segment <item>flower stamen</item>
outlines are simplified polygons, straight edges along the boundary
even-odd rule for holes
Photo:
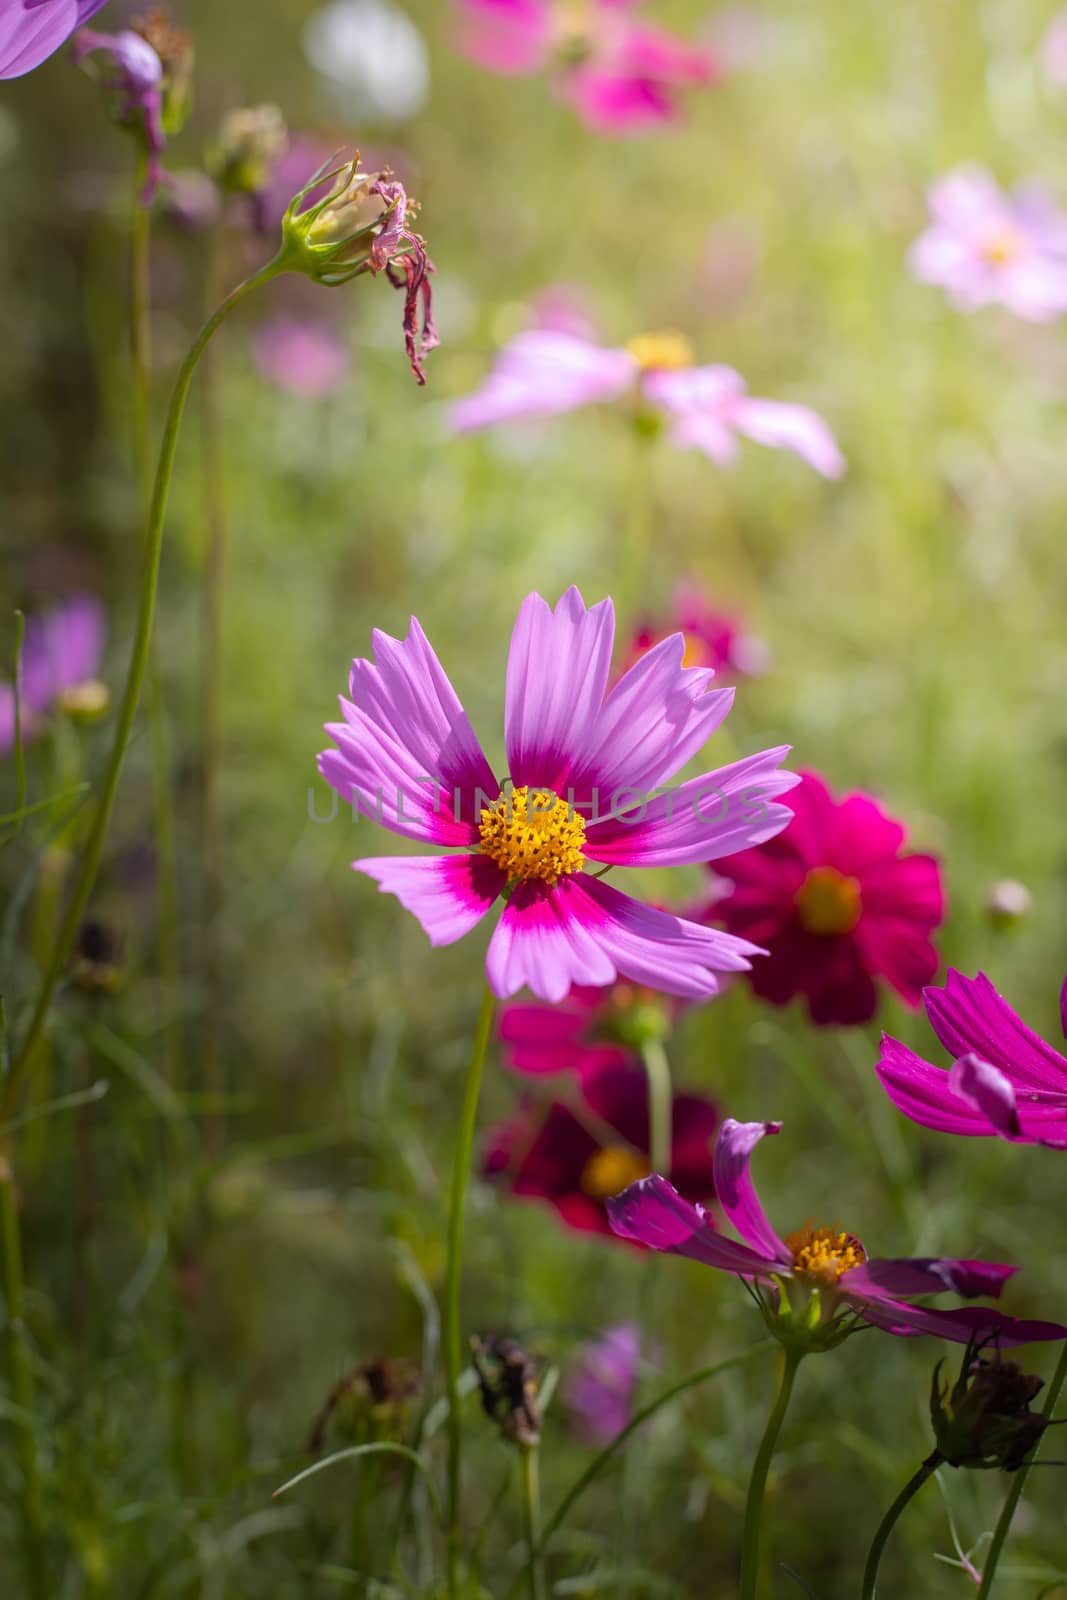
[[[851,1234],[828,1227],[818,1227],[810,1220],[801,1228],[786,1236],[784,1243],[793,1256],[794,1274],[821,1288],[831,1287],[847,1272],[860,1265],[866,1260],[866,1253],[860,1241]]]
[[[627,1146],[611,1145],[597,1149],[587,1160],[581,1174],[580,1183],[582,1191],[591,1198],[601,1200],[613,1197],[633,1183],[649,1175],[650,1169],[648,1162],[639,1153]]]
[[[551,887],[564,875],[582,870],[584,865],[585,819],[551,790],[532,790],[524,785],[513,788],[492,805],[481,810],[480,850],[499,866],[510,882],[541,881]]]
[[[833,867],[821,866],[809,870],[795,897],[795,903],[804,932],[820,935],[836,935],[850,933],[859,921],[862,909],[860,884],[855,877],[846,876]]]

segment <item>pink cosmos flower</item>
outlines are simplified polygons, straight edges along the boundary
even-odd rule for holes
[[[988,1307],[940,1308],[916,1305],[900,1296],[931,1296],[950,1291],[968,1299],[984,1296],[998,1297],[1015,1267],[967,1259],[871,1259],[855,1234],[809,1223],[782,1239],[765,1214],[749,1172],[750,1155],[765,1135],[779,1133],[780,1122],[738,1122],[730,1118],[722,1124],[714,1154],[714,1181],[717,1200],[744,1243],[722,1235],[702,1206],[692,1204],[659,1174],[640,1179],[607,1203],[611,1226],[620,1236],[648,1247],[688,1257],[759,1285],[768,1314],[773,1318],[783,1299],[792,1311],[802,1310],[805,1298],[819,1294],[822,1333],[829,1340],[854,1330],[857,1320],[899,1336],[930,1334],[965,1344],[977,1333],[1010,1345],[1067,1338],[1067,1329],[1054,1323],[1018,1319]]]
[[[345,382],[349,365],[348,351],[344,343],[330,327],[318,320],[298,320],[288,317],[276,317],[256,331],[251,340],[252,355],[258,370],[270,381],[287,392],[303,399],[320,399],[336,392]]]
[[[75,31],[100,11],[107,0],[4,0],[0,13],[0,79],[15,78],[28,73],[57,51]]]
[[[564,1387],[564,1397],[582,1441],[594,1446],[606,1445],[629,1423],[640,1370],[641,1332],[637,1324],[625,1323],[606,1329],[597,1339],[584,1345]]]
[[[670,615],[671,628],[647,619],[635,632],[631,655],[635,660],[674,629],[681,631],[686,641],[685,665],[708,667],[715,672],[719,683],[725,682],[724,674],[734,677],[757,676],[768,669],[769,652],[765,643],[748,632],[742,619],[735,613],[718,610],[708,601],[697,585],[686,581],[676,588]]]
[[[916,279],[943,287],[956,307],[967,312],[995,302],[1022,319],[1037,322],[1052,320],[1067,309],[1067,219],[1046,191],[1036,184],[1019,185],[1011,195],[1002,191],[990,173],[983,168],[965,166],[954,170],[932,187],[928,196],[931,224],[912,247],[909,264]]]
[[[536,1002],[514,1002],[503,1008],[498,1029],[506,1064],[515,1073],[538,1076],[572,1070],[580,1075],[606,1064],[624,1065],[633,1060],[651,1021],[657,1034],[665,1023],[662,1000],[650,991],[625,983],[604,987],[573,986],[561,1002],[555,1005]]]
[[[649,1170],[648,1078],[641,1066],[606,1063],[586,1072],[572,1100],[542,1104],[528,1097],[515,1117],[490,1132],[484,1164],[485,1176],[507,1186],[512,1195],[549,1201],[568,1228],[611,1235],[605,1202]],[[714,1195],[709,1146],[719,1119],[714,1103],[699,1095],[678,1093],[673,1096],[671,1172],[680,1192],[694,1199],[709,1199]]]
[[[656,129],[679,118],[681,92],[713,82],[722,73],[709,49],[683,41],[668,31],[634,18],[640,0],[592,0],[580,10],[562,0],[455,0],[460,20],[457,44],[468,57],[494,72],[522,76],[549,69],[556,92],[570,103],[585,124],[602,135],[635,134]]]
[[[103,654],[105,627],[103,608],[92,596],[78,595],[50,612],[27,620],[21,658],[21,714],[23,739],[31,740],[41,732],[45,717],[59,703],[76,710],[84,704],[91,708],[106,699],[106,691],[95,681]],[[11,683],[0,683],[0,754],[13,750],[15,742],[15,694]]]
[[[584,869],[588,860],[602,866],[667,866],[706,861],[771,838],[792,815],[776,801],[798,780],[779,769],[787,747],[764,751],[655,795],[698,751],[728,714],[734,692],[710,689],[710,672],[682,667],[684,641],[677,635],[651,650],[608,691],[615,622],[610,599],[588,608],[573,586],[553,609],[536,593],[522,603],[513,633],[506,676],[505,740],[511,787],[503,791],[427,638],[415,618],[405,641],[375,631],[376,661],[354,660],[341,722],[326,726],[337,747],[319,756],[320,772],[347,802],[397,834],[459,852],[448,856],[369,858],[353,863],[418,917],[434,945],[451,944],[473,929],[502,895],[507,903],[487,949],[486,975],[493,992],[507,998],[527,984],[540,998],[558,1003],[574,984],[604,986],[621,977],[671,994],[704,998],[717,992],[719,972],[745,970],[756,946],[639,903]]]
[[[938,1039],[954,1060],[948,1072],[926,1061],[895,1039],[884,1034],[877,1073],[890,1099],[904,1114],[924,1127],[969,1137],[1001,1137],[1009,1141],[1067,1148],[1067,1060],[1024,1024],[982,972],[971,979],[950,968],[943,988],[927,988],[923,995],[927,1016]],[[1067,1034],[1067,983],[1061,995],[1064,1029]]]
[[[832,432],[823,420],[808,407],[751,397],[744,379],[729,366],[689,366],[690,354],[686,340],[674,333],[641,335],[622,348],[606,348],[587,338],[560,331],[534,328],[518,334],[501,352],[484,387],[450,407],[449,425],[459,433],[512,421],[556,415],[592,404],[625,401],[638,410],[666,420],[670,442],[679,448],[700,450],[720,467],[732,464],[739,453],[737,435],[797,454],[825,478],[839,478],[846,465]]]
[[[1059,87],[1067,86],[1067,10],[1060,10],[1053,17],[1044,35],[1040,48],[1040,55],[1045,74],[1051,82]]]
[[[766,945],[770,956],[747,975],[757,995],[781,1006],[798,994],[806,996],[813,1021],[820,1024],[855,1024],[871,1019],[878,1003],[874,979],[882,978],[911,1005],[918,1005],[923,987],[936,973],[940,958],[929,937],[945,915],[939,864],[933,856],[901,853],[906,831],[869,796],[858,792],[836,801],[822,779],[809,770],[786,803],[795,814],[790,826],[773,840],[718,863],[717,872],[731,884],[727,893],[710,904],[706,915],[731,931]]]

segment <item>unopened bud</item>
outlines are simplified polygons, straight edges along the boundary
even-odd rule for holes
[[[510,1442],[529,1447],[539,1445],[542,1423],[542,1417],[538,1397],[538,1368],[515,1339],[493,1334],[472,1340],[472,1358],[478,1377],[483,1409]]]
[[[281,112],[276,105],[265,104],[232,111],[224,118],[218,137],[208,152],[208,166],[220,189],[227,194],[259,194],[269,186],[277,166],[288,148],[288,132]]]
[[[1016,880],[1004,879],[993,884],[988,891],[984,903],[984,911],[991,924],[998,929],[1012,927],[1027,917],[1032,909],[1032,897],[1028,887]]]
[[[57,704],[70,720],[81,725],[90,725],[99,721],[105,716],[110,704],[110,692],[106,684],[95,678],[63,689],[57,697]]]
[[[973,1337],[964,1353],[960,1372],[951,1390],[940,1382],[941,1361],[934,1370],[930,1402],[931,1418],[939,1451],[950,1464],[959,1468],[1016,1470],[1022,1466],[1048,1426],[1048,1419],[1030,1409],[1030,1404],[1043,1386],[1043,1379],[1023,1373],[1015,1363],[1003,1361],[998,1350],[991,1360],[979,1356],[980,1340]]]
[[[87,918],[80,927],[71,960],[72,977],[78,987],[90,994],[115,993],[122,985],[124,975],[121,960],[121,942],[116,932],[105,923],[94,918]]]

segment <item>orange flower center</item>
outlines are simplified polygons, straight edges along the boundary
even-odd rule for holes
[[[693,365],[694,353],[687,339],[679,332],[672,330],[665,330],[640,334],[628,340],[625,348],[636,360],[643,371],[659,369],[682,369]]]
[[[996,266],[1007,265],[1019,259],[1025,250],[1026,244],[1024,237],[1020,230],[1007,223],[992,231],[983,243],[981,253],[987,262]]]
[[[858,1239],[848,1233],[827,1227],[818,1227],[812,1222],[808,1222],[800,1229],[786,1236],[785,1243],[793,1256],[795,1274],[819,1289],[831,1287],[846,1273],[866,1261],[866,1252]]]
[[[806,932],[818,935],[836,935],[848,933],[855,927],[861,915],[862,905],[860,886],[856,878],[847,876],[828,866],[821,866],[809,871],[796,895],[795,902],[802,926]]]
[[[617,1194],[634,1182],[649,1175],[650,1170],[647,1160],[626,1145],[600,1147],[589,1157],[582,1171],[580,1182],[583,1192],[593,1199],[604,1200]]]
[[[493,805],[482,810],[480,826],[480,850],[499,866],[511,883],[538,879],[551,887],[563,876],[581,870],[584,864],[585,818],[553,792],[518,786],[503,794]]]

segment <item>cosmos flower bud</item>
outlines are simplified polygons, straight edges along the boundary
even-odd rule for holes
[[[207,152],[208,167],[222,193],[257,195],[267,189],[288,146],[288,132],[281,112],[276,105],[264,104],[231,111],[224,119],[217,138]]]
[[[100,721],[107,713],[110,703],[110,693],[107,685],[97,679],[89,679],[64,688],[57,697],[57,705],[70,721],[82,726],[90,726]]]
[[[364,1442],[396,1438],[403,1433],[411,1407],[420,1387],[420,1375],[412,1362],[381,1356],[357,1366],[331,1389],[313,1427],[308,1444],[308,1454],[320,1454],[331,1426],[344,1438]]]
[[[1049,1420],[1029,1407],[1043,1386],[1043,1379],[1024,1373],[1014,1362],[1004,1362],[998,1349],[990,1359],[980,1356],[981,1341],[975,1338],[966,1347],[958,1376],[951,1389],[941,1383],[941,1362],[933,1369],[930,1404],[931,1418],[939,1451],[948,1462],[957,1468],[1018,1470],[1041,1439]]]
[[[387,171],[368,174],[360,169],[358,150],[350,161],[326,163],[292,199],[282,220],[283,241],[282,256],[287,270],[298,271],[327,286],[338,286],[365,272],[375,276],[384,271],[391,284],[405,293],[403,322],[406,347],[412,370],[420,384],[426,382],[420,359],[439,343],[433,323],[430,275],[434,269],[421,236],[410,227],[410,215],[415,209],[402,184]],[[306,202],[325,186],[325,194]]]
[[[1022,883],[1015,880],[1006,879],[994,883],[987,892],[984,903],[986,918],[995,929],[1006,929],[1016,925],[1027,918],[1032,908],[1032,897],[1028,888]]]
[[[483,1407],[487,1416],[496,1423],[505,1439],[525,1447],[536,1447],[540,1441],[542,1417],[538,1396],[538,1371],[535,1363],[514,1339],[493,1333],[472,1341],[472,1359],[478,1378]]]
[[[71,974],[76,985],[88,994],[97,995],[114,993],[121,988],[124,977],[121,956],[121,941],[113,929],[105,923],[91,917],[85,920],[80,927],[71,960]]]
[[[150,204],[162,175],[159,158],[165,144],[165,131],[163,119],[164,66],[154,47],[138,32],[128,29],[116,34],[108,34],[85,28],[75,36],[73,51],[75,62],[84,63],[101,86],[112,120],[139,139],[148,160],[148,177],[142,197],[142,204]]]
[[[152,10],[143,17],[134,20],[133,31],[141,36],[154,50],[162,66],[161,95],[161,119],[164,132],[169,137],[176,135],[185,126],[192,107],[192,91],[194,60],[193,35],[188,31],[174,26],[166,9],[160,7]]]

